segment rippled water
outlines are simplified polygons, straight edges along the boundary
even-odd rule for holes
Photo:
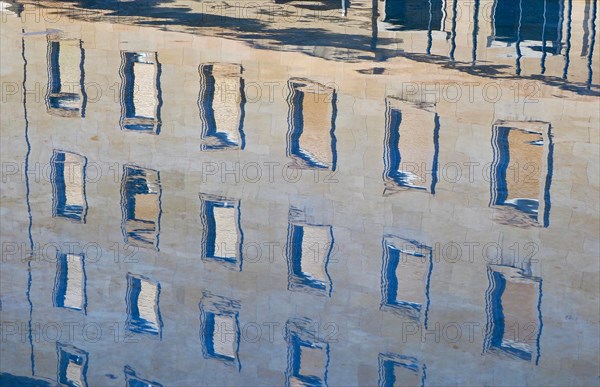
[[[2,144],[0,315],[0,385],[140,386],[253,385],[319,386],[542,385],[597,385],[599,380],[600,130],[600,81],[597,0],[438,0],[222,2],[224,1],[1,1]]]

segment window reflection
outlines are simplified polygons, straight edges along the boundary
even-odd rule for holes
[[[122,51],[121,56],[122,61],[120,70],[121,80],[121,114],[120,125],[123,130],[127,130],[153,134],[160,134],[161,120],[160,116],[162,104],[162,94],[160,84],[161,67],[156,52],[128,52]]]
[[[319,324],[307,318],[300,319],[291,319],[286,322],[285,335],[288,347],[286,377],[286,386],[327,386],[327,378],[329,362],[329,343],[315,334],[315,329]]]
[[[87,301],[86,286],[86,278],[84,260],[84,255],[68,254],[59,253],[57,259],[57,271],[55,281],[53,298],[55,307],[66,308],[86,312]]]
[[[328,265],[333,248],[334,240],[332,226],[328,225],[314,224],[306,222],[304,213],[299,210],[292,208],[289,215],[288,233],[286,251],[288,266],[288,290],[305,292],[325,296],[331,296],[332,288],[332,282],[328,272]]]
[[[244,89],[244,82],[242,76],[242,66],[238,64],[216,63],[199,65],[200,89],[198,103],[202,125],[202,150],[244,149],[245,144],[245,138],[243,130],[245,98]]]
[[[383,177],[385,185],[384,195],[389,195],[399,190],[406,189],[422,190],[434,194],[437,181],[438,158],[439,148],[439,116],[427,105],[419,106],[389,96],[386,100],[386,131],[384,143],[384,172]]]
[[[64,386],[83,387],[87,387],[88,353],[73,346],[59,343],[57,341],[58,364],[57,377],[58,383]]]
[[[492,129],[492,137],[493,159],[491,167],[491,194],[490,205],[498,209],[498,221],[503,224],[510,224],[524,226],[538,225],[545,227],[549,226],[550,204],[550,189],[553,167],[553,147],[549,124],[538,122],[497,122]]]
[[[416,31],[441,30],[444,17],[444,10],[445,0],[385,0],[385,5],[382,10],[381,20],[386,23],[389,23],[386,29],[392,31]]]
[[[55,115],[65,117],[84,117],[87,98],[84,86],[84,61],[85,55],[81,40],[77,39],[62,39],[57,36],[49,35],[48,40],[47,58],[48,60],[48,87],[46,95],[46,105],[49,113]]]
[[[379,387],[408,386],[424,386],[426,377],[426,366],[419,364],[418,360],[414,357],[401,355],[393,353],[383,353],[379,355]]]
[[[239,370],[241,366],[238,354],[240,336],[239,323],[238,319],[239,315],[240,305],[239,301],[215,295],[208,292],[204,292],[200,306],[200,336],[204,358],[215,359],[222,361],[226,365],[235,367]]]
[[[203,226],[202,241],[202,259],[205,261],[213,261],[222,263],[227,267],[242,271],[242,255],[243,233],[241,227],[241,222],[240,201],[235,199],[230,199],[213,195],[200,194],[201,206],[201,221]]]
[[[126,382],[126,387],[162,387],[162,384],[156,382],[143,379],[139,377],[133,369],[129,366],[125,366],[124,370]]]
[[[531,275],[529,270],[506,265],[489,265],[488,270],[489,285],[486,295],[486,309],[487,319],[486,332],[484,340],[484,352],[499,354],[514,359],[519,359],[538,364],[540,353],[540,339],[542,327],[541,302],[542,296],[542,279]]]
[[[430,301],[429,295],[430,279],[433,267],[432,248],[414,241],[393,236],[387,235],[383,238],[382,291],[381,309],[402,315],[418,321],[423,320],[426,328]]]
[[[126,299],[127,313],[126,328],[130,331],[158,336],[160,338],[162,334],[162,323],[159,306],[160,284],[144,276],[127,273],[127,292]]]
[[[337,111],[336,91],[332,88],[306,79],[293,78],[288,81],[290,93],[288,97],[289,111],[287,141],[287,156],[292,158],[295,164],[301,168],[314,168],[335,170],[337,159],[335,129],[335,122]]]
[[[85,174],[87,163],[87,159],[83,156],[71,152],[54,150],[51,162],[51,177],[53,192],[53,216],[67,218],[76,221],[85,222],[87,211],[87,204],[85,190]]]
[[[161,189],[159,172],[155,170],[140,167],[133,165],[125,165],[124,167],[121,191],[121,203],[123,219],[122,228],[125,239],[125,242],[158,249],[159,243],[162,189]]]

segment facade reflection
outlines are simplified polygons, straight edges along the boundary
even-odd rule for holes
[[[437,183],[439,143],[439,131],[440,127],[439,116],[432,110],[433,106],[420,106],[389,96],[386,100],[386,128],[384,144],[384,172],[383,177],[385,185],[384,195],[389,195],[400,190],[410,189],[424,191],[435,195],[435,188]]]
[[[225,365],[231,366],[239,370],[241,369],[241,365],[238,353],[239,349],[240,336],[239,321],[239,313],[241,305],[239,301],[220,296],[215,295],[205,291],[202,296],[200,304],[200,338],[202,345],[202,350],[204,358],[221,360]]]
[[[84,255],[59,253],[57,259],[57,269],[54,288],[54,296],[53,298],[55,307],[66,308],[86,312],[87,302],[85,265],[84,260]]]
[[[158,282],[144,276],[127,273],[127,291],[126,298],[127,314],[126,327],[130,332],[147,334],[161,338],[163,325],[159,308],[160,286]]]
[[[220,63],[211,63],[199,65],[200,87],[198,104],[202,126],[201,138],[202,142],[201,150],[244,149],[245,145],[245,136],[243,131],[245,102],[244,83],[242,76],[242,66],[238,64]]]
[[[85,157],[72,152],[54,150],[51,162],[51,177],[53,192],[53,216],[65,218],[85,223],[87,212],[87,202],[85,190],[85,184],[87,160]]]
[[[201,212],[200,216],[203,228],[201,241],[202,251],[202,260],[218,262],[229,268],[241,271],[243,258],[242,256],[243,234],[241,227],[241,220],[240,201],[235,199],[230,199],[213,195],[200,194],[201,208]]]
[[[500,212],[498,218],[499,223],[525,226],[537,225],[548,228],[550,220],[550,189],[553,172],[553,145],[550,124],[541,122],[511,122],[499,121],[492,127],[492,137],[493,159],[491,167],[491,191],[490,206],[498,208]]]
[[[337,156],[335,130],[335,123],[337,112],[337,94],[334,88],[303,78],[293,78],[288,81],[289,93],[287,102],[289,107],[286,155],[291,158],[297,167],[336,170],[337,162]]]
[[[333,285],[328,272],[328,265],[334,245],[334,240],[332,226],[308,223],[303,212],[291,207],[289,214],[288,235],[287,239],[286,252],[288,267],[288,290],[304,292],[324,296],[331,296]]]
[[[424,386],[426,378],[426,366],[420,364],[415,357],[402,355],[394,353],[381,353],[378,358],[379,366],[379,378],[378,387],[410,386]]]
[[[57,347],[58,361],[57,380],[60,385],[78,387],[87,387],[88,353],[71,345],[63,344],[57,342],[56,347]]]
[[[47,109],[50,114],[64,117],[84,117],[87,100],[84,84],[85,80],[84,64],[85,52],[82,45],[82,41],[78,39],[64,39],[57,35],[48,35],[48,46],[47,50],[48,70],[48,84],[46,96],[46,103]]]
[[[160,83],[161,67],[156,52],[132,52],[122,51],[121,56],[121,65],[120,69],[121,81],[121,112],[120,125],[123,130],[154,134],[160,134],[161,122],[162,95]]]
[[[307,318],[297,318],[288,320],[285,327],[285,336],[288,348],[287,357],[287,367],[285,375],[286,381],[285,386],[328,386],[327,380],[329,363],[329,356],[330,350],[328,342],[318,337],[315,333],[314,328],[319,324]]]
[[[433,269],[432,248],[415,241],[401,238],[386,234],[383,239],[383,251],[381,281],[382,298],[381,303],[381,309],[401,315],[417,321],[423,321],[426,328],[427,328],[430,299],[429,291],[431,274]]]
[[[161,207],[161,201],[162,189],[160,183],[160,176],[158,171],[131,165],[124,165],[121,189],[121,204],[123,220],[122,227],[125,242],[139,245],[143,247],[159,248],[160,220],[162,210]]]

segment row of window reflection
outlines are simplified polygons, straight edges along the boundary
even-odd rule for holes
[[[540,358],[542,279],[533,275],[529,261],[519,265],[504,259],[501,263],[489,265],[487,271],[489,283],[485,296],[487,321],[484,340],[484,352],[538,364]],[[430,304],[430,282],[433,269],[432,248],[416,241],[385,234],[382,243],[381,295],[380,310],[397,315],[400,320],[413,322],[427,330]],[[204,291],[200,304],[200,336],[204,358],[219,360],[239,370],[241,365],[238,353],[240,336],[239,313],[242,307],[241,302]],[[317,261],[314,255],[305,253],[304,248],[308,238],[321,242],[320,238],[331,238],[331,230],[326,226],[303,225],[298,222],[289,237],[303,239],[294,246],[303,246],[289,264],[289,289],[296,291],[307,290],[315,294],[330,295],[332,285],[327,270],[327,256],[324,261]],[[161,290],[159,281],[140,275],[127,273],[126,328],[131,332],[161,339],[163,326],[159,305]],[[85,262],[84,255],[59,253],[54,291],[54,306],[86,313],[87,305]],[[304,353],[329,355],[328,341],[310,335],[306,327],[313,325],[309,319],[288,321],[286,332],[288,343],[288,382],[292,377],[310,385],[315,381],[326,381],[326,373],[313,381],[313,374],[302,374],[301,359]],[[394,355],[385,355],[383,362],[390,362],[381,377],[390,378],[388,367],[403,363]],[[315,365],[311,359],[308,364]]]
[[[549,124],[537,122],[499,122],[492,128],[492,140],[493,158],[490,168],[490,205],[500,214],[497,219],[500,223],[548,227],[551,207],[550,192],[553,169],[553,147]],[[437,114],[405,105],[402,101],[388,98],[384,160],[384,196],[404,190],[422,191],[434,194],[438,180],[439,120]],[[135,241],[143,245],[153,245],[158,249],[161,208],[161,192],[160,175],[158,171],[129,164],[124,166],[121,193],[121,205],[123,213],[123,231],[126,240]],[[72,152],[55,150],[52,157],[53,215],[85,223],[87,211],[87,200],[85,192],[86,157]],[[239,230],[237,239],[241,245],[242,234],[239,225],[239,200],[203,197],[202,225],[209,231],[209,245],[219,245],[221,236],[214,231],[220,225],[231,230]],[[423,129],[423,122],[431,124],[431,130]],[[206,251],[209,256],[213,253],[214,247],[209,246]]]

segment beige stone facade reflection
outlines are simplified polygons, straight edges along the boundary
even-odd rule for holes
[[[421,380],[423,363],[427,365],[426,385],[460,384],[471,385],[564,385],[597,383],[598,354],[598,265],[599,119],[597,96],[583,94],[589,70],[581,49],[585,2],[573,1],[570,75],[575,87],[532,78],[494,78],[423,61],[421,56],[398,55],[381,62],[359,56],[369,49],[317,46],[312,50],[268,42],[253,46],[241,36],[208,36],[228,31],[211,26],[205,35],[186,33],[186,26],[169,26],[175,31],[104,20],[48,22],[2,14],[2,81],[5,86],[2,120],[2,220],[4,259],[0,276],[1,319],[7,336],[1,347],[2,372],[57,381],[58,341],[86,352],[88,385],[124,384],[124,366],[164,385],[184,385],[200,380],[209,385],[285,384],[288,343],[282,332],[289,318],[309,318],[320,323],[320,337],[328,343],[328,385],[375,385],[379,379],[379,354],[390,353],[416,357],[420,366],[417,377],[409,370],[406,381]],[[498,209],[490,205],[493,126],[500,121],[515,123],[536,121],[551,123],[553,151],[549,223],[516,227],[495,220]],[[520,260],[532,256],[535,276],[543,279],[542,316],[539,364],[484,353],[488,264],[484,246],[493,243]],[[439,118],[438,180],[435,195],[408,190],[384,196],[384,150],[387,97],[428,103]],[[289,123],[288,80],[302,77],[324,85],[336,85],[336,170],[306,170],[294,181],[286,148]],[[434,267],[430,277],[429,334],[406,332],[413,320],[381,309],[382,237],[388,233],[433,247]],[[245,148],[224,152],[202,152],[198,67],[205,63],[233,63],[241,66],[247,101],[244,116]],[[287,242],[290,206],[304,210],[307,224],[330,225],[335,243],[327,269],[332,285],[331,298],[288,289]],[[120,72],[123,52],[156,52],[161,66],[161,128],[159,135],[142,135],[121,129]],[[48,83],[48,30],[60,30],[61,38],[81,40],[85,51],[86,117],[55,116],[46,110],[44,89]],[[202,259],[201,193],[236,201],[243,244],[236,228],[236,246],[241,246],[241,270],[230,270]],[[202,356],[199,303],[205,290],[239,302],[240,345],[234,351],[241,367],[232,367]],[[45,176],[55,148],[87,157],[85,196],[89,207],[85,224],[52,217],[52,182]],[[161,249],[142,244],[136,249],[124,243],[121,204],[123,166],[132,164],[160,173],[160,206],[156,194],[136,197],[136,213],[155,222]],[[56,271],[55,252],[67,253],[84,254],[88,312],[52,307],[52,289]],[[140,305],[146,320],[162,325],[159,337],[126,333],[128,272],[160,283],[160,302]],[[506,293],[507,319],[520,323],[538,321],[537,311],[529,308],[536,294],[528,285],[516,284]],[[330,26],[331,30],[370,38],[370,8],[359,3],[345,23]],[[427,47],[427,32],[381,31],[378,39],[395,36],[416,48]],[[458,24],[456,58],[471,59],[469,18]],[[514,64],[514,58],[497,54],[514,48],[477,46],[478,59]],[[434,98],[424,91],[423,85],[461,86],[462,98]],[[541,197],[539,185],[508,180],[511,195]],[[538,164],[539,148],[519,147],[524,139],[515,138],[515,158]],[[311,106],[318,132],[332,109],[330,100],[325,106]],[[306,372],[323,376],[321,356],[307,354]],[[523,76],[538,74],[539,57],[523,59]],[[432,53],[449,53],[445,35],[434,34]],[[547,75],[562,74],[564,63],[558,55],[547,62]],[[451,322],[462,327],[462,338],[453,342],[442,332]],[[234,239],[229,220],[216,228],[227,246]],[[320,150],[332,161],[331,147],[310,138],[305,147]],[[60,340],[48,335],[49,322],[63,327]],[[221,341],[215,351],[231,357],[230,341]],[[248,327],[255,322],[262,330],[261,340],[255,340]],[[81,328],[97,323],[102,335],[97,337]],[[457,260],[446,247],[455,242],[463,258]],[[65,371],[69,379],[78,380],[77,363]],[[387,40],[384,52],[406,49]],[[484,90],[490,84],[501,93],[498,100]],[[317,267],[304,266],[317,277],[324,277]],[[35,331],[30,342],[26,329],[30,320]],[[591,91],[597,90],[598,72],[593,73]],[[22,168],[26,159],[30,173],[26,182]],[[492,28],[479,22],[481,37]],[[276,324],[272,339],[265,323]],[[32,257],[28,232],[31,213]],[[406,84],[418,85],[408,96]],[[77,327],[70,338],[67,323]],[[414,301],[423,302],[421,287]],[[470,340],[466,323],[475,328]],[[471,97],[465,82],[473,82]],[[260,166],[260,179],[251,169]],[[430,169],[430,156],[422,158]],[[229,212],[218,219],[231,219]]]

